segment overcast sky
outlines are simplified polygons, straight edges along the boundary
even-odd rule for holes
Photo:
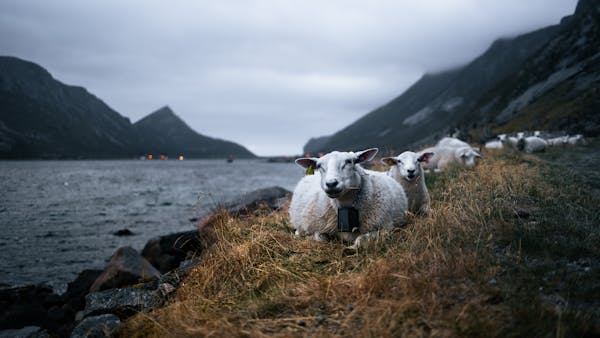
[[[556,23],[574,11],[576,0],[525,0],[351,1],[269,1],[247,0],[184,1],[112,0],[85,1],[73,0],[1,0],[0,5],[0,54],[15,56],[38,63],[64,83],[83,86],[133,122],[167,104],[195,130],[205,135],[236,141],[259,155],[299,154],[309,137],[332,134],[400,94],[426,72],[433,72],[464,64],[480,54],[497,38],[512,36]]]

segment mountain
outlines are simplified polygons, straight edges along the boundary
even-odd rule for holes
[[[0,158],[102,158],[125,157],[134,155],[135,141],[132,137],[133,129],[129,120],[112,109],[102,101],[81,87],[66,85],[56,80],[43,68],[33,63],[12,57],[0,57]]]
[[[469,117],[479,122],[472,126],[471,134],[477,137],[485,132],[486,125],[497,132],[532,129],[553,130],[564,130],[571,133],[582,133],[592,137],[600,134],[600,2],[591,0],[583,0],[578,3],[574,15],[563,19],[557,33],[551,40],[540,48],[520,67],[519,71],[511,74],[484,95],[469,113]]]
[[[13,57],[0,56],[0,158],[130,158],[153,152],[171,155],[182,154],[187,157],[227,157],[231,155],[238,157],[254,157],[256,156],[238,144],[201,135],[195,132],[167,107],[161,109],[134,124],[82,87],[66,85],[53,78],[51,74],[39,65]]]
[[[229,156],[233,156],[237,158],[254,158],[256,156],[241,145],[228,141],[212,138],[199,134],[192,129],[182,120],[167,106],[165,106],[138,121],[133,125],[143,154],[165,154],[173,157],[181,155],[187,158],[224,158]]]
[[[396,152],[433,142],[454,129],[465,131],[476,141],[482,141],[498,132],[507,132],[525,129],[561,129],[571,132],[583,132],[589,134],[598,134],[598,107],[598,82],[600,75],[598,47],[600,43],[598,39],[598,2],[593,0],[581,0],[573,16],[562,19],[560,24],[515,37],[497,40],[480,56],[465,66],[435,74],[426,74],[401,95],[334,134],[318,151],[351,150],[375,146],[386,152]]]
[[[331,138],[331,136],[323,136],[321,137],[311,138],[305,145],[303,148],[303,154],[317,154],[323,146],[327,144]]]

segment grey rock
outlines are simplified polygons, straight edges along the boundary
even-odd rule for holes
[[[16,329],[2,330],[0,332],[0,338],[43,338],[50,337],[48,332],[39,327],[35,326],[27,326],[20,329]]]
[[[67,290],[62,296],[66,304],[67,304],[75,311],[82,310],[85,306],[85,295],[88,293],[91,286],[98,277],[102,274],[103,270],[95,270],[87,269],[81,272],[80,272],[76,279],[69,283],[68,284]]]
[[[143,248],[142,255],[147,260],[163,274],[178,267],[188,256],[201,252],[204,246],[203,242],[197,230],[183,232],[176,233],[150,239]]]
[[[121,323],[118,317],[112,314],[106,314],[102,315],[86,318],[77,325],[73,330],[70,336],[72,338],[83,338],[110,337],[113,332],[119,327]]]
[[[159,277],[161,273],[155,268],[134,249],[131,247],[120,247],[113,255],[110,261],[100,276],[95,281],[90,288],[90,292],[120,287],[137,283],[146,280]]]
[[[153,290],[132,287],[126,288],[111,289],[103,291],[91,293],[86,296],[86,306],[83,312],[83,316],[86,317],[93,315],[109,313],[117,314],[121,318],[126,318],[140,311],[149,311],[155,303],[154,298],[154,294]]]
[[[223,208],[233,213],[249,213],[261,208],[265,207],[268,209],[273,210],[281,208],[285,202],[287,197],[291,192],[278,186],[268,187],[269,188],[260,189],[244,194],[224,205]]]

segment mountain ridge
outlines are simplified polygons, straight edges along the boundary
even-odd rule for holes
[[[551,63],[547,60],[548,49],[558,51],[561,60],[567,60],[569,56],[553,46],[562,35],[577,36],[578,29],[587,21],[594,33],[599,25],[597,21],[598,7],[593,1],[583,0],[578,5],[574,14],[563,18],[560,23],[510,38],[501,38],[493,42],[487,50],[466,65],[434,74],[426,74],[401,94],[378,108],[366,114],[354,122],[331,135],[330,140],[312,152],[326,152],[334,150],[353,150],[370,147],[378,147],[385,153],[397,152],[407,148],[418,148],[424,145],[433,143],[438,139],[456,129],[460,129],[467,137],[475,141],[483,141],[499,132],[517,131],[521,128],[534,128],[535,123],[511,123],[513,115],[506,120],[496,120],[502,109],[498,106],[505,101],[496,98],[497,94],[503,92],[499,86],[504,86],[505,91],[515,89],[506,96],[517,96],[523,93],[519,88],[529,84],[526,80],[544,72],[529,66],[534,58],[546,51],[543,61],[533,63],[539,68]],[[561,126],[568,131],[582,131],[592,134],[597,133],[596,129],[583,130],[574,123],[546,124],[549,128]],[[585,45],[590,49],[599,44],[597,36],[593,35]],[[570,100],[571,105],[576,105],[575,100]],[[585,117],[589,118],[590,113],[584,113]],[[589,106],[597,107],[596,103]],[[591,16],[594,20],[587,20]]]
[[[142,148],[145,153],[180,155],[185,155],[186,157],[223,158],[231,156],[242,158],[252,158],[256,156],[243,147],[233,142],[218,139],[205,136],[196,132],[190,127],[178,116],[173,112],[169,106],[164,106],[132,124],[138,136]]]
[[[0,56],[0,158],[10,159],[27,158],[55,159],[70,158],[133,158],[146,154],[147,143],[154,140],[145,133],[146,128],[138,127],[84,87],[65,84],[56,79],[44,68],[36,63],[11,56]],[[195,150],[188,154],[182,153],[187,157],[227,157],[231,155],[242,157],[256,157],[251,152],[239,145],[228,141],[211,138],[197,133],[171,111],[174,117],[182,123],[171,125],[180,128],[180,132],[172,131],[171,135],[185,134],[193,144],[186,147],[179,139],[179,148]],[[163,146],[169,142],[162,134],[158,133],[162,138]]]

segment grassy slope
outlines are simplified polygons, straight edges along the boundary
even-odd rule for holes
[[[577,176],[531,156],[507,153],[487,153],[484,161],[473,170],[454,169],[427,178],[432,196],[434,213],[428,217],[412,218],[406,227],[372,245],[358,255],[343,258],[341,243],[318,243],[292,236],[286,211],[240,218],[222,214],[213,219],[214,231],[220,240],[203,258],[203,263],[194,270],[170,304],[150,313],[137,315],[126,322],[118,333],[123,336],[306,336],[354,336],[367,337],[390,336],[568,336],[600,333],[599,303],[600,298],[599,229],[598,200],[590,197],[577,181]]]

